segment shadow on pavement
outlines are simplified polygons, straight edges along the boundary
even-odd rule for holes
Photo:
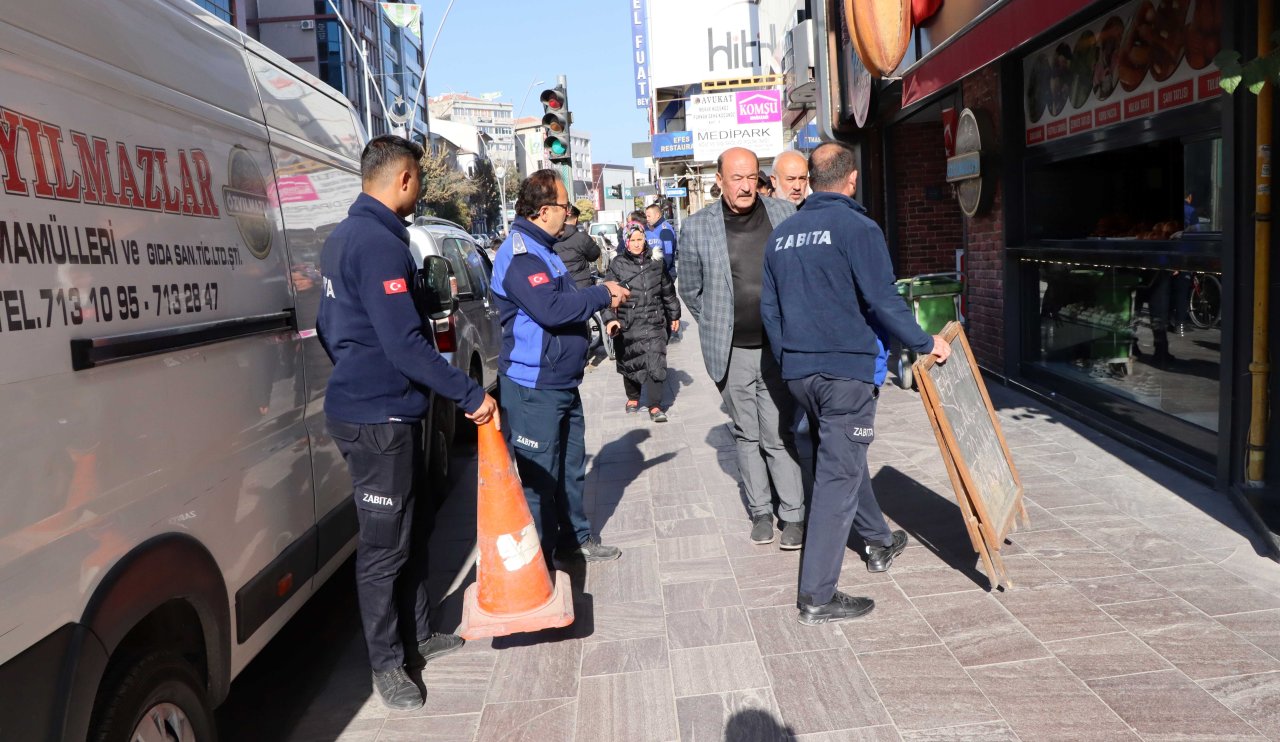
[[[646,470],[676,458],[673,451],[648,459],[640,446],[653,435],[648,428],[628,430],[620,437],[603,445],[596,457],[590,459],[589,479],[596,478],[595,512],[592,518],[594,531],[598,534],[608,522],[622,499],[622,491]]]
[[[976,568],[979,557],[973,550],[960,509],[956,503],[921,484],[908,475],[890,466],[883,466],[872,480],[878,500],[885,515],[948,565],[985,589],[991,587],[987,577]],[[863,543],[856,534],[851,533],[849,546],[860,554],[864,553]]]
[[[783,725],[771,712],[761,709],[745,709],[736,712],[730,717],[725,728],[724,742],[787,742],[796,739],[794,730],[789,726]]]

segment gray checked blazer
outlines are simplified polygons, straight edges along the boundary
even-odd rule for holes
[[[681,298],[699,326],[701,348],[706,368],[712,379],[718,383],[726,377],[733,332],[734,312],[734,297],[723,216],[723,201],[719,200],[684,219],[678,238],[680,248],[677,286]],[[772,225],[775,227],[797,210],[789,201],[765,197],[761,197]]]

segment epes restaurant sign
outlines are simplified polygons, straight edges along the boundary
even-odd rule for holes
[[[1026,57],[1023,64],[1023,99],[1027,146],[1033,146],[1206,100],[1219,95],[1220,73],[1211,61],[1221,49],[1221,0],[1136,0]]]

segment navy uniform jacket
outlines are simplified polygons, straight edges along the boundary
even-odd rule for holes
[[[484,391],[441,356],[422,330],[423,320],[414,296],[417,267],[410,251],[408,232],[403,222],[387,207],[363,192],[349,209],[348,216],[325,241],[320,258],[323,291],[317,321],[318,337],[334,364],[325,399],[325,415],[344,422],[366,424],[423,420],[429,408],[428,389],[457,403],[465,412],[474,412],[483,401]]]
[[[512,381],[525,387],[541,389],[573,389],[579,385],[584,373],[588,343],[587,320],[596,312],[611,305],[609,289],[602,285],[579,288],[560,257],[554,252],[555,238],[525,218],[517,218],[496,256],[491,286],[504,330],[498,370]]]
[[[896,293],[893,270],[883,234],[857,201],[836,192],[817,192],[808,197],[799,210],[776,227],[766,247],[761,306],[763,324],[784,379],[791,380],[818,374],[882,384],[886,371],[887,345],[882,330],[898,338],[907,347],[921,354],[932,350],[934,339],[920,328],[905,301]]]

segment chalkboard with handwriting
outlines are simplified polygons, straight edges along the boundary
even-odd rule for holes
[[[996,573],[992,583],[1007,582],[997,553],[1020,513],[1025,518],[1021,484],[983,380],[961,326],[953,321],[941,333],[952,346],[952,355],[946,363],[937,364],[930,355],[917,362],[916,371],[922,398],[932,422],[958,498],[975,546],[986,561],[990,557]]]

